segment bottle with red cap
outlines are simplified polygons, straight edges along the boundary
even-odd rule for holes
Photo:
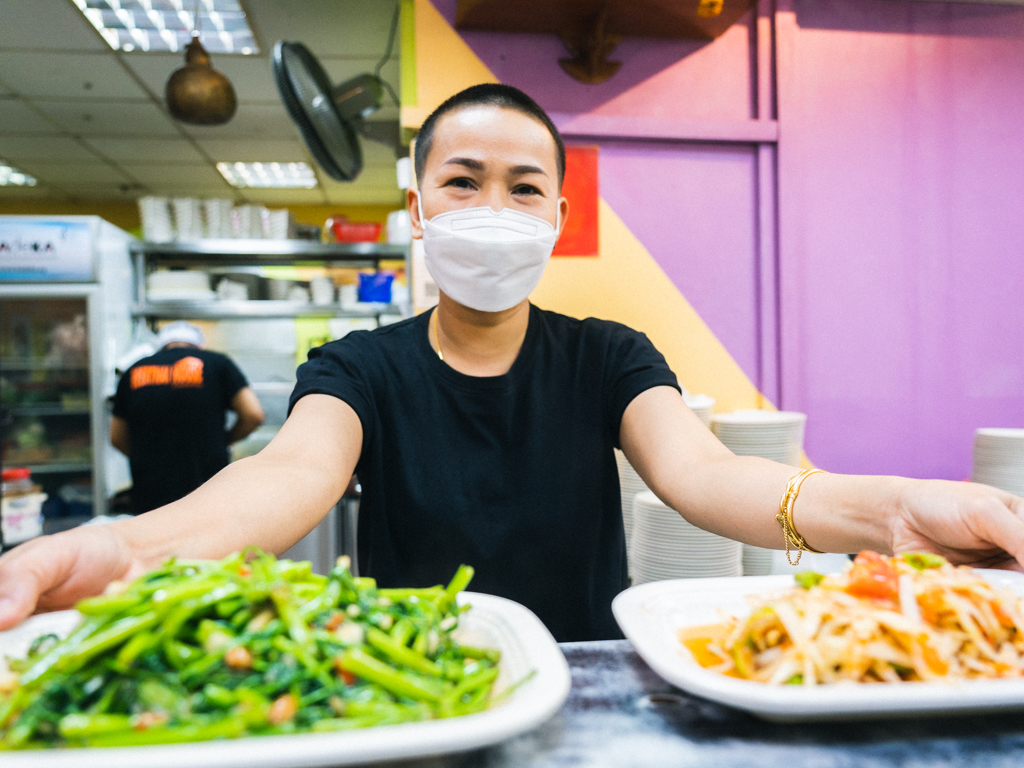
[[[31,480],[31,471],[27,468],[9,468],[2,471],[2,486],[0,486],[0,491],[3,497],[8,497],[32,493],[34,490]]]

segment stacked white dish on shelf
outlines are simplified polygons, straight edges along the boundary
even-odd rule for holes
[[[982,428],[975,431],[973,455],[972,481],[986,484],[1017,495],[1024,495],[1024,429],[996,428]]]
[[[144,240],[155,242],[167,242],[173,240],[173,230],[169,202],[166,198],[145,197],[138,200]]]
[[[210,287],[210,276],[206,272],[195,270],[158,270],[149,274],[146,279],[146,297],[149,302],[170,301],[194,301],[211,300],[217,298],[217,294]]]
[[[145,197],[138,200],[144,239],[151,242],[191,242],[206,238],[220,239],[229,238],[254,239],[287,239],[296,237],[296,224],[288,209],[271,210],[259,205],[235,205],[231,199],[214,199]]]
[[[740,543],[703,530],[687,522],[676,512],[664,504],[650,491],[639,493],[634,497],[633,526],[631,553],[634,585],[665,579],[722,577],[743,575],[742,547]]]

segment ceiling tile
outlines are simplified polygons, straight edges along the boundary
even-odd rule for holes
[[[277,0],[249,0],[246,4],[250,12],[250,22],[262,45],[269,51],[276,40],[283,39],[302,42],[318,56],[357,56],[377,59],[384,54],[393,13],[397,3],[393,0],[307,0],[303,2],[281,2]]]
[[[62,137],[10,136],[0,136],[0,156],[10,160],[43,159],[69,161],[92,162],[98,159],[93,152],[74,139]]]
[[[0,48],[37,48],[57,50],[81,50],[110,51],[109,47],[75,6],[66,0],[0,0],[0,18],[3,22],[0,26]],[[40,23],[40,19],[45,19],[45,23]]]
[[[327,200],[320,189],[256,189],[248,188],[240,190],[248,200],[270,206],[284,206],[290,204],[323,204]]]
[[[234,88],[239,102],[277,102],[279,98],[273,78],[268,56],[215,55],[211,57],[213,67],[228,77]],[[133,53],[124,55],[123,60],[156,95],[162,98],[165,92],[166,83],[172,72],[184,64],[182,54],[152,54]]]
[[[180,136],[172,120],[151,102],[120,102],[100,101],[80,102],[36,100],[35,104],[71,133],[86,136]]]
[[[215,186],[228,186],[218,171],[209,165],[156,165],[122,164],[124,171],[148,186],[200,184]]]
[[[59,134],[60,130],[19,99],[0,97],[0,134],[18,134],[51,135]]]
[[[236,114],[227,124],[219,126],[204,126],[182,125],[186,132],[195,138],[224,139],[294,139],[298,133],[282,104],[262,105],[241,103],[238,107]]]
[[[215,162],[311,162],[309,155],[305,148],[299,141],[275,140],[245,140],[199,139],[198,143]]]
[[[24,96],[48,98],[89,98],[148,99],[147,95],[116,61],[115,55],[24,51],[0,51],[0,70],[3,80],[12,90]]]
[[[115,184],[130,183],[131,179],[112,166],[104,163],[56,163],[38,160],[22,162],[22,169],[30,173],[41,181],[51,185],[61,187],[100,184]]]
[[[104,156],[120,163],[144,163],[152,165],[181,163],[194,165],[204,163],[204,158],[190,142],[184,139],[118,138],[92,137],[84,140]]]

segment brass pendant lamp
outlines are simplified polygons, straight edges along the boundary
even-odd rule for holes
[[[227,123],[237,111],[237,99],[233,86],[227,77],[211,67],[209,54],[199,41],[199,4],[197,0],[194,29],[191,42],[186,46],[185,66],[174,71],[166,83],[166,103],[173,118],[185,123],[199,125],[219,125]]]

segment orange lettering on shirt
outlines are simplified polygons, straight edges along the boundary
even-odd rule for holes
[[[202,360],[198,358],[189,356],[181,359],[173,365],[172,377],[172,386],[177,387],[202,387],[203,383],[203,369],[204,365]]]
[[[132,369],[130,385],[132,390],[154,385],[165,385],[170,383],[171,379],[171,371],[169,366],[151,365],[139,366]]]

